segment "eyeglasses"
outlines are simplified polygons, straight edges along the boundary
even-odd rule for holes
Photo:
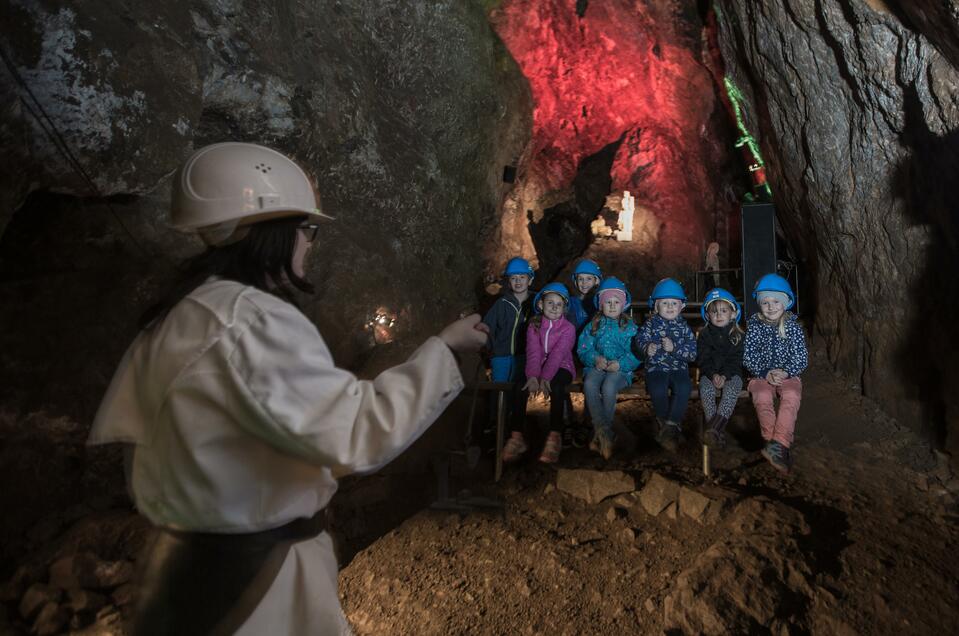
[[[298,226],[298,228],[304,235],[307,241],[311,243],[316,241],[317,236],[318,232],[320,226],[318,224],[308,223],[304,223]]]

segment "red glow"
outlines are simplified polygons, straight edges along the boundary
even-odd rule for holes
[[[574,0],[507,0],[491,14],[491,21],[530,83],[535,105],[531,154],[524,178],[538,182],[536,190],[546,193],[570,186],[580,160],[624,136],[611,172],[613,190],[631,190],[638,204],[651,210],[664,225],[660,235],[662,259],[672,262],[698,263],[705,242],[713,239],[713,213],[721,206],[719,166],[728,150],[719,144],[710,124],[716,97],[713,80],[700,56],[700,35],[694,3],[671,0],[593,0],[582,18],[576,16]],[[677,15],[684,10],[693,12],[688,16]]]

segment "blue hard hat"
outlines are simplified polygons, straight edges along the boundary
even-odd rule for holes
[[[650,310],[654,308],[656,300],[669,298],[674,299],[678,299],[684,302],[686,301],[686,296],[682,287],[678,282],[671,278],[664,278],[656,284],[650,297],[648,302]]]
[[[569,302],[569,292],[564,284],[556,282],[552,282],[544,286],[535,296],[533,302],[533,308],[536,313],[541,313],[538,304],[542,296],[547,293],[554,293],[560,295],[568,306]]]
[[[514,257],[508,261],[503,274],[506,278],[513,275],[528,275],[531,281],[535,276],[535,272],[530,264],[526,259],[519,257]]]
[[[704,321],[708,323],[707,311],[709,304],[717,300],[722,300],[727,302],[736,308],[736,318],[734,322],[739,322],[742,316],[742,308],[733,295],[728,291],[722,288],[713,288],[706,293],[701,309],[701,314]]]
[[[600,267],[593,261],[589,259],[582,259],[575,268],[571,276],[572,281],[575,287],[576,281],[576,276],[580,274],[594,275],[598,280],[602,281],[602,275]]]
[[[623,291],[626,297],[626,301],[623,309],[628,308],[631,304],[631,296],[624,283],[615,277],[611,276],[602,281],[594,297],[593,302],[598,310],[600,307],[600,302],[599,298],[604,291],[610,289],[617,289]]]
[[[779,292],[785,294],[789,298],[789,302],[785,309],[788,310],[795,304],[795,295],[788,281],[780,275],[774,273],[770,273],[761,277],[756,284],[752,296],[758,302],[760,292],[769,291]]]

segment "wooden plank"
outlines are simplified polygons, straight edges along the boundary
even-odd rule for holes
[[[499,391],[501,392],[512,391],[515,386],[511,383],[484,381],[466,386],[467,390]],[[644,386],[639,383],[635,383],[619,391],[619,395],[625,395],[649,398],[648,394]],[[583,393],[583,387],[582,382],[578,381],[570,384],[568,388],[568,393]],[[699,399],[699,393],[698,389],[693,389],[690,395],[690,399]],[[743,390],[738,394],[740,399],[748,396],[748,391]]]

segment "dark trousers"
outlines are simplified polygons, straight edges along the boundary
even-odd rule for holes
[[[550,432],[561,432],[564,425],[564,407],[566,399],[568,385],[572,382],[573,378],[569,371],[565,369],[559,369],[553,379],[549,381],[550,387],[550,407],[549,428]],[[522,376],[513,393],[513,406],[511,418],[511,431],[526,433],[526,414],[529,392],[522,390],[522,386],[526,384],[525,372],[521,370],[518,375]]]
[[[691,381],[687,370],[680,371],[647,371],[645,377],[647,391],[650,396],[656,416],[661,419],[681,423],[687,406],[691,390]]]

